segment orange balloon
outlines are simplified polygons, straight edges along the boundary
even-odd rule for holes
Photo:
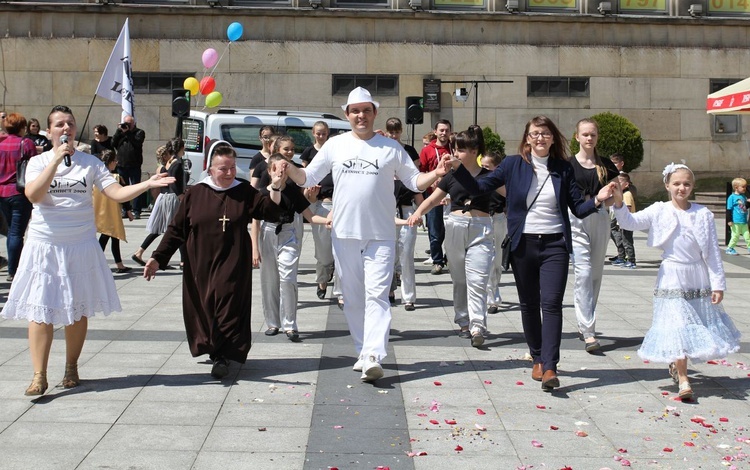
[[[205,77],[201,79],[200,84],[200,93],[203,95],[207,95],[214,91],[215,87],[216,87],[216,83],[214,78],[209,76],[210,77]]]

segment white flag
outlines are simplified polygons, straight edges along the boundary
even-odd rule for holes
[[[122,118],[129,115],[134,117],[134,102],[132,72],[130,50],[130,37],[128,23],[127,18],[105,68],[95,94],[115,103],[120,103],[122,107]]]

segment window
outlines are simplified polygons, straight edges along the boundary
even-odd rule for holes
[[[332,91],[333,95],[347,95],[355,88],[360,86],[368,90],[372,95],[387,96],[398,96],[398,75],[333,75],[332,86]]]
[[[339,7],[366,8],[385,8],[389,7],[389,0],[335,0],[335,6]]]
[[[185,79],[194,75],[194,73],[182,72],[133,72],[133,83],[134,93],[147,94],[171,94],[172,89],[178,89],[183,88]]]
[[[589,97],[589,77],[528,77],[528,82],[527,97]]]
[[[741,131],[740,115],[711,115],[711,133],[713,137],[730,136],[735,137],[739,135]],[[740,79],[710,79],[709,94],[716,92],[724,88],[740,81]]]

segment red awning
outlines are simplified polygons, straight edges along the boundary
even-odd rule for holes
[[[750,114],[750,78],[748,78],[708,95],[706,107],[708,114]]]

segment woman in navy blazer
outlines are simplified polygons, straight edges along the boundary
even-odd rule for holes
[[[471,193],[480,194],[506,186],[508,233],[511,237],[511,263],[519,298],[525,337],[533,360],[532,379],[542,382],[542,390],[549,391],[560,386],[556,368],[559,361],[562,330],[562,305],[568,273],[569,258],[572,251],[570,222],[567,208],[579,219],[595,212],[601,203],[612,196],[612,185],[604,186],[594,198],[585,201],[575,181],[572,167],[569,161],[567,141],[552,121],[544,116],[538,116],[527,122],[519,147],[519,155],[507,156],[494,171],[485,177],[475,180],[464,168],[457,165],[455,176]]]

